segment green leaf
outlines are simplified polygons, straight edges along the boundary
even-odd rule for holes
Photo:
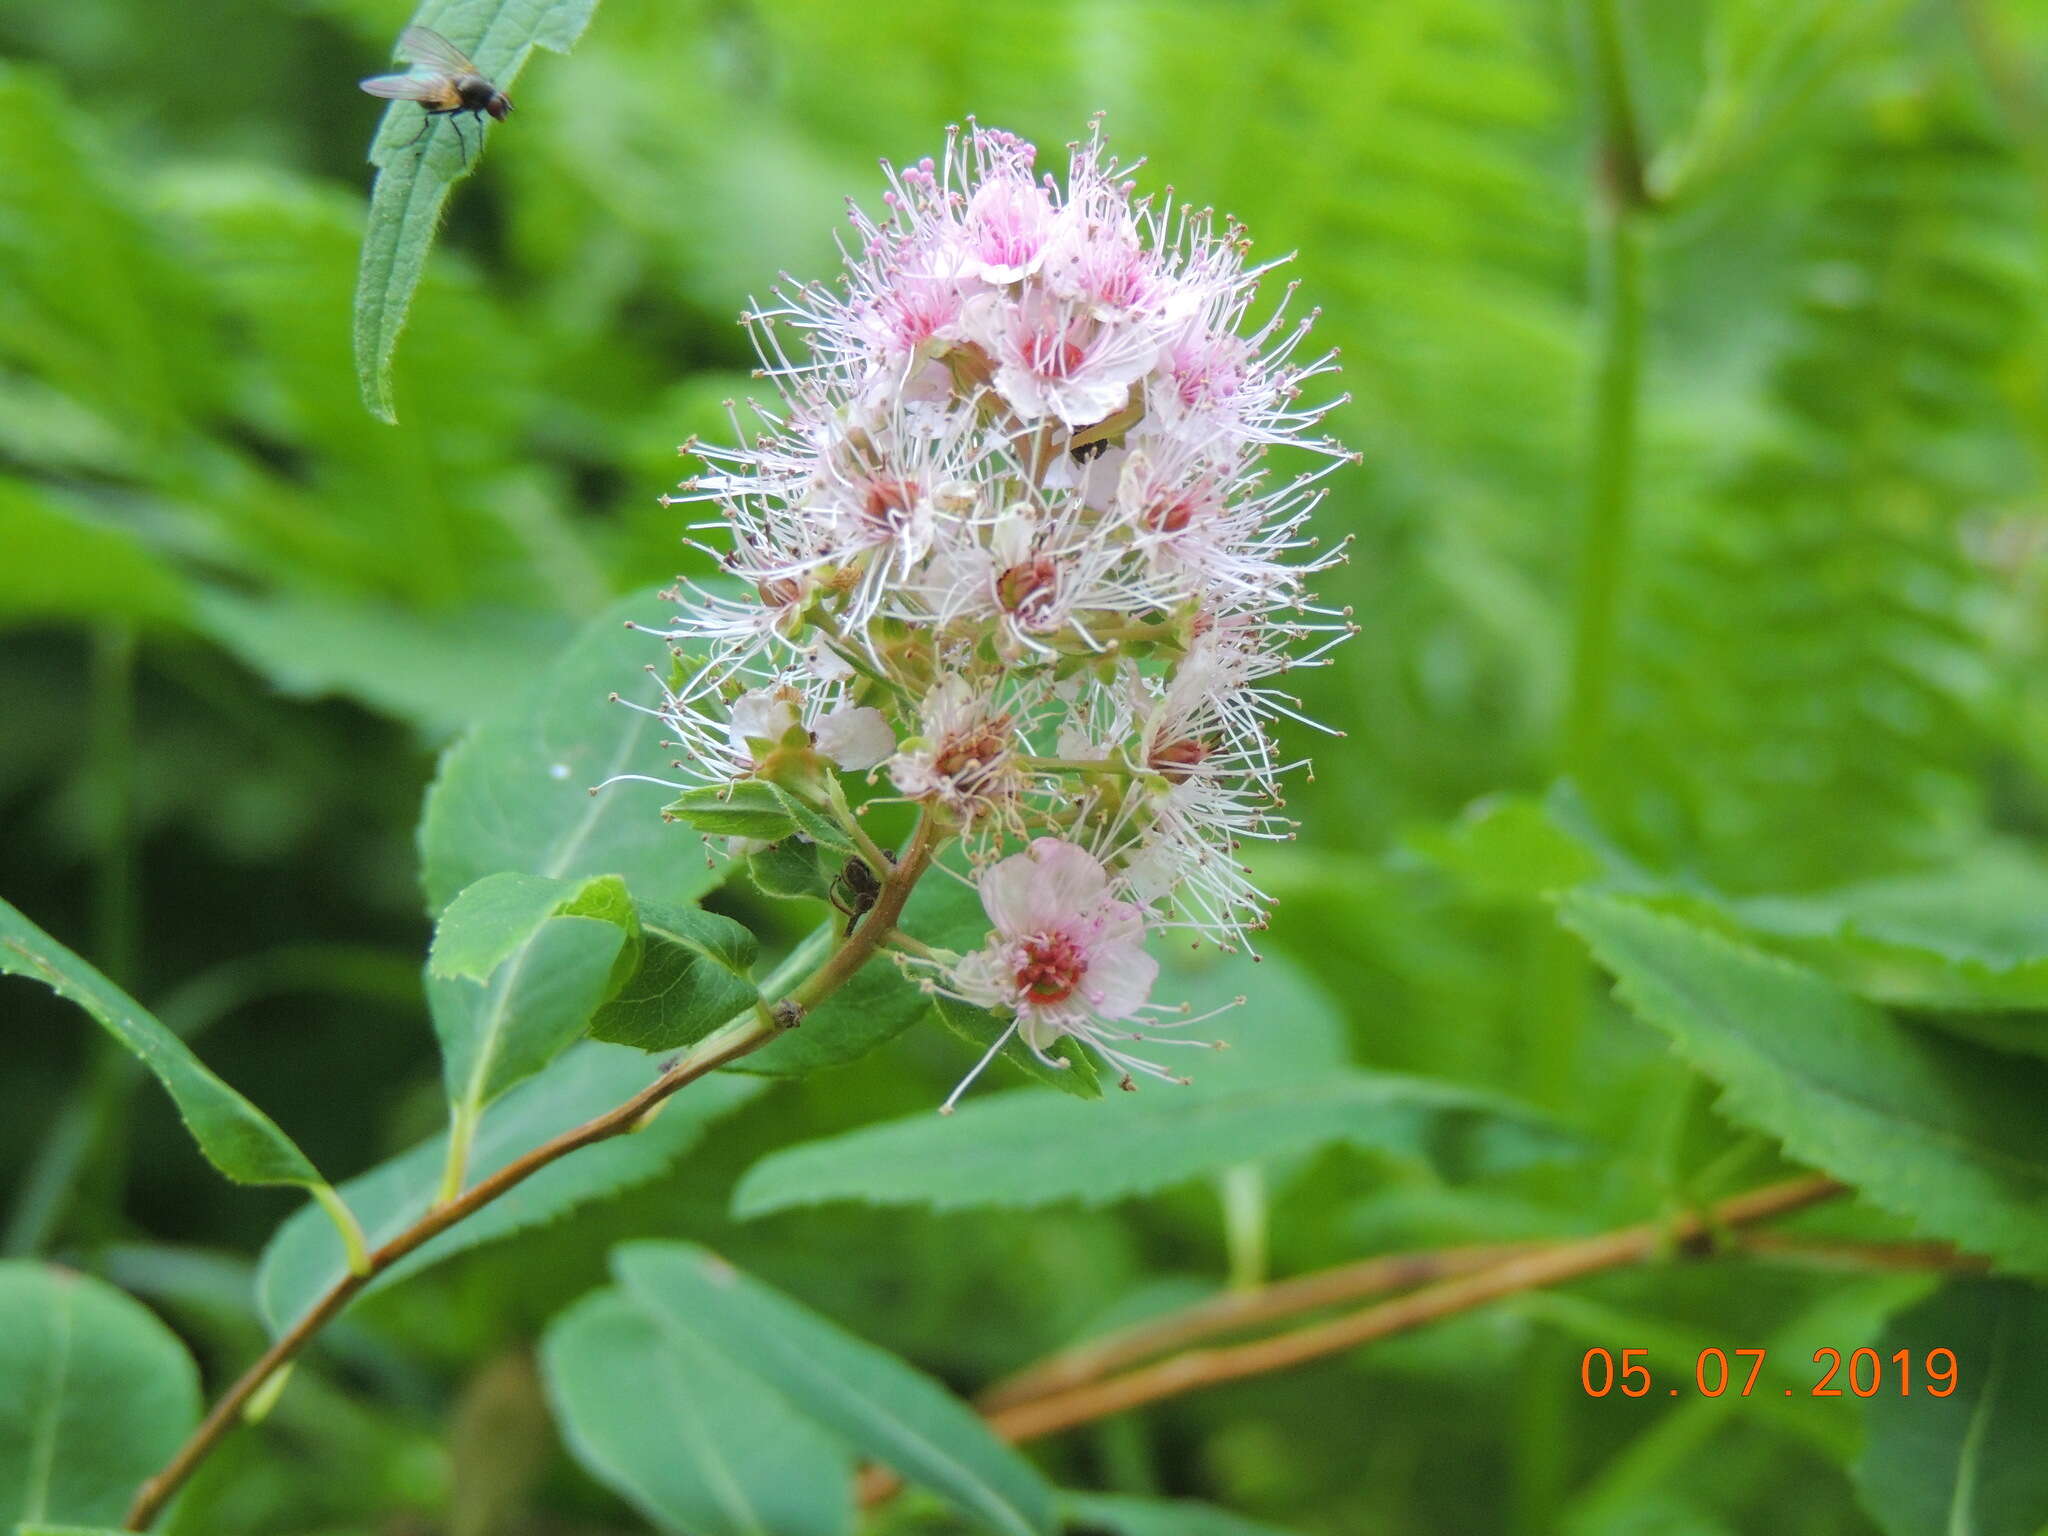
[[[123,621],[181,625],[190,619],[190,593],[182,578],[125,529],[87,517],[20,482],[0,478],[0,545],[9,555],[0,565],[0,625],[51,619],[98,619],[109,615],[109,593],[119,593],[119,616]]]
[[[1907,1027],[1812,970],[1748,948],[1626,899],[1581,892],[1565,899],[1561,915],[1617,980],[1618,993],[1638,1015],[1670,1035],[1682,1055],[1723,1086],[1726,1112],[1781,1139],[1789,1153],[1855,1185],[1873,1203],[1909,1218],[1924,1230],[2020,1267],[2048,1271],[2048,1125],[2039,1108],[2048,1098],[2048,1066]]]
[[[1185,1500],[1168,1500],[1104,1494],[1063,1493],[1060,1502],[1068,1536],[1106,1536],[1289,1536],[1288,1532],[1262,1522],[1254,1522],[1207,1505]]]
[[[465,153],[451,120],[434,122],[424,139],[412,144],[422,125],[421,109],[414,103],[394,102],[382,119],[369,156],[379,170],[372,195],[355,300],[355,355],[364,404],[387,423],[397,421],[390,376],[392,358],[453,182],[467,175],[483,152],[489,128],[483,119],[473,119],[466,130],[472,147]],[[483,73],[508,93],[534,46],[566,54],[582,34],[596,8],[596,0],[426,0],[415,14],[414,23],[432,27],[469,55]]]
[[[436,743],[447,739],[485,714],[499,697],[505,679],[537,674],[566,644],[572,627],[561,615],[497,606],[474,606],[448,612],[420,612],[360,595],[343,598],[310,592],[248,594],[208,588],[198,595],[197,622],[208,634],[288,696],[306,699],[345,696],[411,725]]]
[[[771,784],[772,789],[798,832],[821,848],[844,857],[855,855],[858,850],[848,833],[830,816],[779,785]]]
[[[776,787],[760,780],[742,780],[729,785],[705,786],[687,791],[665,807],[666,813],[707,835],[775,841],[792,835],[796,825]]]
[[[211,1072],[170,1030],[84,961],[50,937],[4,900],[0,900],[0,973],[37,979],[90,1014],[157,1077],[176,1103],[182,1119],[208,1160],[227,1177],[239,1183],[316,1185],[323,1181],[306,1156],[261,1110]]]
[[[934,998],[887,959],[878,956],[780,1039],[733,1064],[731,1070],[761,1074],[795,1076],[856,1060],[928,1017]],[[952,949],[977,941],[985,928],[974,892],[941,874],[929,874],[914,891],[900,926],[926,944]],[[1084,1066],[1075,1081],[1077,1092],[1094,1088],[1093,1072]],[[1031,1072],[1052,1075],[1025,1054]],[[978,1021],[990,1017],[978,1010],[966,1010]]]
[[[119,1522],[136,1487],[173,1454],[199,1419],[198,1370],[182,1343],[154,1315],[126,1295],[89,1276],[29,1262],[0,1262],[0,1529],[23,1522]]]
[[[366,1289],[373,1291],[453,1255],[554,1220],[581,1206],[661,1175],[692,1146],[710,1123],[753,1098],[762,1084],[716,1073],[681,1090],[643,1129],[578,1151],[546,1167],[394,1265]],[[472,1177],[481,1179],[549,1139],[615,1107],[648,1084],[653,1072],[641,1053],[587,1041],[568,1051],[549,1073],[516,1087],[483,1114],[471,1154]],[[275,1334],[283,1332],[346,1272],[340,1242],[321,1212],[309,1205],[282,1224],[262,1254],[257,1280],[258,1307]],[[444,1133],[347,1182],[341,1190],[375,1247],[417,1221],[433,1205],[448,1152]]]
[[[512,1086],[540,1071],[582,1034],[614,981],[614,967],[628,936],[617,924],[594,917],[561,916],[544,918],[486,985],[428,975],[425,988],[435,1032],[441,1043],[446,1090],[457,1122],[473,1121],[488,1104]]]
[[[635,928],[633,909],[622,882],[613,877],[602,877],[580,884],[507,870],[465,887],[438,919],[429,954],[429,975],[484,983],[525,944],[546,917],[565,912],[617,921],[625,931]]]
[[[817,845],[798,837],[787,837],[749,855],[748,860],[749,875],[757,889],[770,896],[786,899],[811,899],[828,902],[832,878],[841,860],[828,856],[831,868],[826,868]]]
[[[1795,897],[1754,897],[1727,903],[1733,916],[1751,930],[1785,945],[1863,994],[1888,1005],[1935,1009],[2048,1009],[2048,867],[2016,848],[1992,844],[1942,868]]]
[[[730,919],[692,907],[672,907],[649,903],[641,906],[639,916],[644,943],[639,968],[618,993],[597,1010],[589,1026],[592,1037],[646,1050],[664,1050],[691,1044],[754,1003],[760,995],[748,975],[756,949],[753,933]]]
[[[905,1478],[930,1489],[972,1519],[1005,1536],[1052,1536],[1053,1492],[1028,1461],[993,1435],[978,1416],[930,1378],[743,1273],[704,1248],[680,1243],[632,1243],[613,1250],[613,1270],[629,1295],[665,1328],[694,1338],[777,1389],[797,1408]]]
[[[2048,1292],[2012,1281],[1957,1281],[1893,1319],[1877,1348],[1884,1376],[1880,1392],[1865,1403],[1865,1452],[1854,1470],[1864,1505],[1889,1536],[2034,1536],[2048,1520],[2048,1457],[2041,1452],[2048,1429]],[[1926,1355],[1942,1347],[1953,1352],[1956,1364],[1955,1390],[1945,1398],[1927,1394]],[[1894,1354],[1910,1349],[1911,1392],[1900,1395]]]
[[[1601,861],[1583,841],[1561,824],[1550,805],[1527,796],[1491,796],[1468,807],[1454,823],[1413,833],[1409,842],[1439,865],[1464,879],[1471,888],[1486,899],[1506,901],[1527,900],[1597,878],[1604,871]]]
[[[664,1531],[700,1536],[843,1536],[853,1528],[854,1463],[845,1449],[792,1409],[779,1394],[683,1329],[663,1326],[615,1288],[588,1295],[548,1325],[540,1354],[548,1394],[566,1443],[580,1465]]]
[[[1010,1064],[1035,1081],[1082,1099],[1099,1099],[1103,1094],[1094,1057],[1072,1040],[1063,1038],[1047,1050],[1048,1057],[1069,1063],[1063,1070],[1049,1067],[1012,1033],[997,1053],[998,1059]],[[933,1018],[972,1047],[975,1063],[1010,1030],[1011,1020],[998,1018],[988,1011],[953,998],[936,996],[929,999]]]
[[[149,195],[107,170],[114,158],[92,118],[65,99],[53,71],[0,61],[0,343],[9,375],[19,370],[88,409],[80,415],[117,426],[107,456],[77,467],[122,478],[143,465],[161,467],[186,420],[219,410],[224,360],[197,275],[174,232],[143,217]],[[0,436],[15,436],[21,424],[11,421]]]
[[[767,1076],[795,1076],[852,1062],[902,1033],[927,1014],[932,999],[913,982],[905,978],[891,961],[880,956],[872,959],[830,997],[769,1045],[731,1064],[730,1070]]]
[[[926,1205],[941,1211],[986,1206],[1023,1208],[1070,1200],[1096,1205],[1149,1192],[1238,1164],[1307,1151],[1332,1141],[1432,1161],[1453,1174],[1512,1169],[1573,1150],[1573,1143],[1532,1111],[1483,1093],[1421,1079],[1348,1071],[1315,1083],[1202,1097],[1162,1084],[1094,1106],[1028,1088],[968,1099],[950,1117],[927,1113],[784,1149],[755,1164],[735,1190],[734,1211],[743,1217],[834,1199]]]
[[[447,753],[427,798],[420,830],[423,882],[430,911],[438,913],[467,885],[507,869],[559,880],[618,874],[636,898],[684,904],[719,883],[724,872],[711,866],[699,839],[661,821],[657,804],[645,785],[624,782],[593,796],[590,787],[616,774],[658,770],[658,721],[607,698],[648,682],[643,668],[665,658],[660,642],[623,626],[630,619],[657,616],[665,605],[652,591],[624,599],[590,625],[530,687],[511,678],[508,701]]]

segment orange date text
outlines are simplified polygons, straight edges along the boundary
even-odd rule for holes
[[[1831,1347],[1814,1350],[1810,1367],[1799,1366],[1797,1386],[1784,1385],[1782,1370],[1766,1375],[1767,1352],[1764,1348],[1703,1349],[1690,1361],[1659,1361],[1653,1370],[1649,1348],[1587,1349],[1581,1361],[1581,1382],[1588,1396],[1605,1397],[1617,1392],[1626,1397],[1702,1395],[1708,1397],[1778,1392],[1785,1396],[1870,1397],[1883,1393],[1948,1397],[1956,1391],[1959,1367],[1955,1351],[1941,1347],[1918,1353],[1904,1348],[1885,1358],[1868,1346],[1846,1352]]]

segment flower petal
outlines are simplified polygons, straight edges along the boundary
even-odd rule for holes
[[[814,730],[818,750],[844,770],[859,771],[875,767],[895,753],[897,743],[886,718],[880,710],[869,707],[844,707],[822,717]]]
[[[1101,864],[1086,849],[1061,839],[1039,838],[1032,842],[1027,855],[1035,865],[1029,891],[1029,931],[1073,927],[1093,920],[1107,893],[1108,878]]]
[[[1015,938],[1035,931],[1034,921],[1037,905],[1034,899],[1035,862],[1028,851],[1006,858],[982,870],[978,879],[979,894],[985,911],[997,932],[1007,938]]]
[[[1100,943],[1090,954],[1089,965],[1079,989],[1098,1016],[1108,1021],[1129,1018],[1147,1001],[1159,970],[1158,961],[1139,945],[1119,942]]]

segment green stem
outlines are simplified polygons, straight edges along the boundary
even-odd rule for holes
[[[93,632],[90,662],[89,802],[95,851],[93,887],[94,958],[106,974],[125,988],[137,987],[137,933],[133,834],[135,770],[134,712],[137,635],[132,625],[113,623]],[[93,1042],[85,1139],[71,1189],[47,1191],[61,1198],[43,1214],[53,1226],[64,1218],[63,1201],[68,1200],[82,1237],[99,1241],[114,1235],[123,1199],[128,1140],[127,1118],[122,1112],[127,1073],[126,1054],[102,1035]]]
[[[1120,758],[1090,759],[1076,759],[1057,757],[1023,755],[1018,758],[1019,765],[1029,771],[1089,773],[1133,775],[1139,771]]]
[[[1219,1178],[1228,1265],[1228,1287],[1234,1291],[1251,1291],[1265,1284],[1269,1269],[1267,1192],[1261,1169],[1255,1164],[1239,1164],[1225,1169]]]
[[[335,1225],[343,1243],[349,1274],[365,1278],[371,1273],[365,1235],[358,1219],[332,1186],[322,1182],[307,1187],[311,1194]]]
[[[121,986],[135,986],[136,930],[133,869],[134,707],[137,637],[133,626],[114,624],[94,633],[92,659],[92,770],[98,866],[95,894],[96,959],[101,969]]]
[[[450,1118],[448,1148],[437,1199],[442,1205],[451,1202],[461,1194],[477,1127],[478,1119],[473,1101],[466,1100],[453,1108]]]
[[[1625,596],[1637,458],[1644,327],[1640,225],[1649,205],[1644,179],[1645,149],[1638,125],[1616,0],[1582,0],[1590,88],[1598,117],[1595,188],[1591,203],[1593,288],[1596,324],[1591,422],[1560,766],[1598,802],[1609,774],[1606,759],[1619,632]],[[1533,960],[1546,1026],[1532,1041],[1531,1092],[1541,1102],[1558,1103],[1568,1094],[1578,1059],[1586,997],[1586,968],[1582,951],[1543,914]]]
[[[884,942],[886,947],[916,958],[940,964],[948,964],[958,959],[958,955],[952,951],[940,950],[926,944],[897,928],[889,934]]]
[[[861,854],[878,877],[887,870],[890,861],[885,853],[866,832],[846,797],[843,786],[837,774],[828,773],[825,777],[827,803],[835,819],[854,841]]]
[[[827,638],[835,654],[862,675],[902,698],[909,699],[910,695],[899,681],[876,667],[859,646],[848,641],[835,616],[825,610],[821,603],[812,606],[808,613],[809,622]]]
[[[832,946],[838,934],[838,919],[829,917],[793,949],[758,986],[762,998],[781,997],[801,978],[815,969]]]
[[[1564,766],[1594,787],[1601,780],[1626,574],[1638,447],[1638,419],[1643,367],[1642,214],[1645,207],[1640,146],[1613,0],[1587,0],[1596,88],[1601,104],[1600,177],[1593,203],[1594,283],[1597,326],[1591,426],[1563,750]]]

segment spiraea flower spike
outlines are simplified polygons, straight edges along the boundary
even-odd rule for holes
[[[1178,928],[1232,949],[1263,924],[1267,902],[1240,860],[1244,840],[1291,837],[1278,789],[1289,763],[1269,733],[1276,720],[1307,723],[1280,675],[1316,663],[1352,629],[1344,615],[1314,607],[1306,581],[1340,556],[1305,529],[1331,471],[1352,459],[1320,426],[1343,397],[1309,391],[1336,363],[1306,347],[1313,316],[1290,317],[1291,287],[1259,307],[1261,279],[1239,226],[1172,195],[1143,196],[1095,132],[1069,149],[1064,177],[1041,174],[1033,145],[972,124],[951,134],[943,158],[885,170],[879,211],[852,210],[853,238],[837,283],[788,282],[745,316],[776,399],[733,408],[731,444],[690,448],[706,467],[675,499],[709,506],[724,583],[681,585],[667,637],[682,658],[660,706],[689,788],[770,775],[795,751],[813,774],[867,773],[876,797],[916,800],[957,834],[956,874],[976,885],[990,931],[978,949],[922,960],[931,986],[994,1012],[1042,1060],[1063,1036],[1086,1044],[1121,1074],[1171,1075],[1125,1047],[1181,1019],[1149,1002],[1157,973],[1147,935]]]

